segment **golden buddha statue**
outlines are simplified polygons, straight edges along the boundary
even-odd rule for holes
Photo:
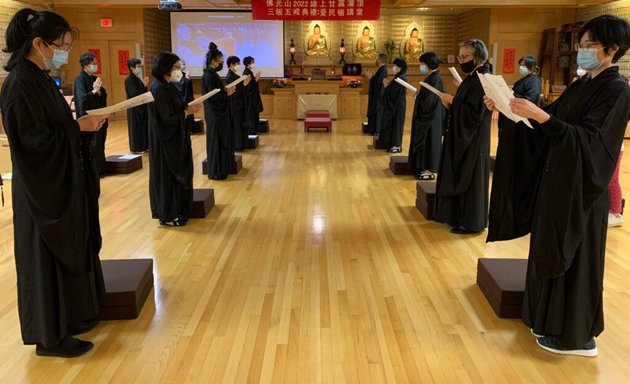
[[[404,56],[407,63],[411,63],[418,62],[420,57],[424,51],[424,45],[422,39],[419,38],[419,32],[417,28],[413,28],[408,39],[405,44]]]
[[[355,58],[375,59],[378,57],[378,53],[376,50],[376,43],[374,38],[370,36],[370,28],[366,25],[362,31],[362,35],[358,38],[355,51]]]
[[[326,37],[322,34],[320,26],[316,24],[313,29],[313,33],[308,39],[307,44],[307,48],[306,52],[307,56],[329,56],[329,49],[327,45]]]

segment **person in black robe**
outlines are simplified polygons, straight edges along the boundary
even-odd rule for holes
[[[444,92],[441,97],[443,104],[449,109],[450,119],[444,137],[436,187],[435,208],[436,221],[453,226],[452,233],[461,234],[481,232],[488,224],[489,157],[491,112],[486,107],[483,100],[484,92],[477,73],[484,74],[489,72],[486,64],[488,53],[485,45],[481,40],[473,39],[460,43],[458,59],[462,71],[467,74],[458,88],[455,97]]]
[[[383,80],[387,78],[387,69],[386,64],[388,59],[386,54],[379,54],[376,64],[377,69],[374,74],[368,74],[369,83],[367,115],[368,123],[368,133],[375,135],[379,135],[381,130],[382,108],[382,99],[384,92],[384,84]]]
[[[93,235],[87,206],[88,200],[83,168],[88,166],[82,157],[80,132],[94,132],[106,123],[106,116],[84,116],[75,121],[67,103],[48,74],[49,70],[56,69],[67,62],[76,34],[65,19],[55,13],[24,8],[17,12],[9,23],[6,34],[6,52],[12,54],[4,69],[9,72],[0,92],[0,106],[4,126],[11,148],[13,176],[12,189],[14,244],[17,279],[18,310],[23,344],[36,344],[36,355],[67,357],[79,356],[90,350],[94,344],[70,336],[90,331],[95,325],[99,315],[99,299],[104,292],[103,276],[98,255],[94,253]]]
[[[243,76],[249,76],[250,81],[245,88],[245,117],[246,121],[244,125],[247,127],[248,133],[250,135],[255,135],[258,130],[258,126],[260,118],[260,113],[264,111],[262,100],[259,87],[258,80],[260,77],[260,71],[256,73],[253,72],[255,64],[254,58],[250,56],[246,56],[243,61],[245,68],[243,72]]]
[[[188,72],[186,72],[185,62],[182,61],[182,73],[183,75],[180,81],[174,84],[180,93],[186,105],[194,100],[194,96],[193,83]],[[194,127],[195,116],[192,114],[186,116],[185,121],[186,130],[191,133]]]
[[[444,108],[439,97],[425,88],[420,88],[415,100],[408,159],[408,166],[420,180],[434,180],[439,164],[444,114]],[[429,73],[423,81],[444,93],[444,86],[439,69],[440,60],[434,52],[426,52],[420,56],[420,73]]]
[[[502,227],[490,226],[488,237],[492,241],[511,237],[515,232],[520,236],[529,233],[529,225],[532,213],[531,207],[535,195],[531,193],[531,188],[537,181],[541,155],[545,149],[544,142],[539,141],[541,134],[522,123],[516,123],[501,114],[498,123],[499,127],[497,153],[493,174],[492,188],[489,217],[490,222],[502,221],[512,223]],[[538,70],[536,59],[532,56],[525,56],[519,60],[519,71],[522,76],[513,86],[514,97],[526,99],[535,104],[539,103],[541,88],[541,80],[536,74]],[[516,207],[526,209],[514,211],[504,198],[506,193],[511,193],[520,203]],[[535,156],[529,155],[535,152]]]
[[[223,55],[214,43],[210,43],[206,59],[206,65],[202,79],[202,95],[218,88],[221,92],[204,101],[204,115],[207,128],[206,133],[206,144],[208,171],[208,179],[225,180],[232,169],[236,165],[232,137],[231,115],[229,109],[229,95],[235,91],[234,87],[226,89],[223,84],[218,73],[223,67]]]
[[[404,130],[406,107],[406,88],[394,80],[398,78],[407,82],[406,70],[407,72],[407,63],[401,58],[397,58],[393,60],[392,72],[396,75],[391,82],[386,79],[383,80],[384,90],[382,101],[381,131],[378,139],[380,144],[389,148],[387,152],[394,153],[400,153],[402,150],[402,141]]]
[[[174,84],[180,81],[183,76],[181,69],[181,63],[178,56],[169,52],[162,52],[156,58],[152,68],[153,81],[149,89],[154,97],[154,102],[149,105],[149,154],[150,166],[149,183],[150,201],[152,217],[159,219],[160,225],[173,226],[182,226],[186,224],[192,207],[193,193],[192,179],[193,173],[192,153],[190,131],[186,129],[185,116],[199,111],[199,105],[187,106],[178,90]]]
[[[604,330],[603,303],[603,283],[608,211],[609,205],[607,187],[613,173],[621,146],[627,121],[630,117],[630,89],[614,64],[625,54],[630,44],[630,26],[627,21],[611,15],[602,15],[586,23],[578,35],[580,43],[576,62],[590,73],[569,85],[560,98],[543,110],[528,100],[514,97],[510,104],[512,112],[529,119],[542,137],[545,149],[542,153],[534,152],[525,155],[539,157],[538,182],[530,184],[530,193],[534,196],[530,223],[531,236],[522,317],[525,324],[530,327],[540,347],[553,353],[586,356],[597,356],[595,338]],[[509,190],[500,197],[516,210],[519,205],[530,203],[516,200]],[[492,220],[489,226],[513,225],[507,220]],[[488,108],[495,108],[492,100],[485,98]]]
[[[245,83],[242,82],[235,86],[235,92],[229,96],[229,102],[233,133],[233,143],[235,150],[240,151],[244,150],[247,146],[248,140],[248,129],[242,125],[245,121],[245,96],[246,92],[245,87]],[[229,69],[226,75],[226,84],[230,84],[240,78],[238,72],[240,69],[240,59],[235,56],[228,56],[227,63]]]
[[[74,96],[76,116],[78,118],[86,115],[87,110],[102,108],[107,106],[107,92],[102,86],[102,79],[93,74],[98,72],[99,66],[96,56],[89,52],[81,55],[79,62],[82,68],[80,74],[75,78],[74,87]],[[98,132],[83,132],[81,133],[84,156],[90,159],[99,175],[104,175],[106,170],[105,145],[108,125],[107,122]]]
[[[145,152],[148,148],[148,106],[146,104],[134,107],[127,110],[127,122],[129,134],[129,147],[131,152]],[[132,58],[128,60],[129,75],[125,79],[125,87],[126,97],[129,99],[148,92],[147,86],[150,80],[147,76],[143,79],[140,78],[138,65],[142,64],[140,59]]]

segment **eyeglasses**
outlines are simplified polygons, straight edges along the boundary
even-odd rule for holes
[[[604,47],[598,48],[596,47],[603,45],[599,42],[585,42],[583,43],[576,43],[573,48],[577,51],[585,51],[593,49],[597,49],[598,50],[603,48]]]
[[[69,52],[72,50],[73,46],[62,46],[57,44],[53,42],[43,41],[49,46],[53,45],[52,46],[56,47],[56,48],[64,51]]]
[[[465,62],[467,57],[475,57],[471,54],[464,54],[466,55],[461,55],[457,56],[457,60],[461,63]]]

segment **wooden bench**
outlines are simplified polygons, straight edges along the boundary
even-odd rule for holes
[[[378,140],[378,136],[373,136],[373,141],[372,145],[374,149],[389,149],[390,147],[384,143],[382,141]]]
[[[527,267],[527,259],[504,259],[478,258],[477,275],[477,284],[499,318],[521,318]]]
[[[362,122],[362,133],[367,134],[371,134],[371,131],[370,133],[368,122]]]
[[[417,187],[416,208],[420,211],[427,220],[432,220],[435,218],[434,213],[434,209],[436,189],[436,181],[417,181]]]

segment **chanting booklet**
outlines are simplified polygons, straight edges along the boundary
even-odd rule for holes
[[[423,87],[425,88],[439,97],[441,97],[442,94],[443,93],[429,84],[421,81],[420,83],[421,87]]]
[[[400,78],[397,77],[393,80],[395,81],[403,86],[414,93],[417,93],[417,88],[416,88]]]
[[[115,104],[111,106],[97,109],[89,110],[85,111],[89,115],[94,115],[99,116],[110,115],[114,113],[122,111],[145,104],[155,101],[150,91],[145,93],[137,96],[119,103]]]
[[[217,88],[213,90],[194,100],[188,103],[189,106],[198,104],[203,102],[207,99],[220,92],[220,88]]]
[[[225,88],[230,88],[234,87],[240,83],[242,82],[250,76],[248,75],[244,75],[246,76],[241,76],[240,78],[225,86]]]
[[[533,129],[533,127],[529,121],[525,118],[515,114],[511,110],[510,105],[510,100],[514,98],[513,92],[507,84],[501,75],[481,74],[477,72],[481,83],[487,96],[495,103],[495,107],[504,115],[515,122],[522,122],[528,127]]]
[[[455,79],[461,84],[462,80],[463,81],[461,77],[457,71],[454,67],[449,67],[449,70]]]

